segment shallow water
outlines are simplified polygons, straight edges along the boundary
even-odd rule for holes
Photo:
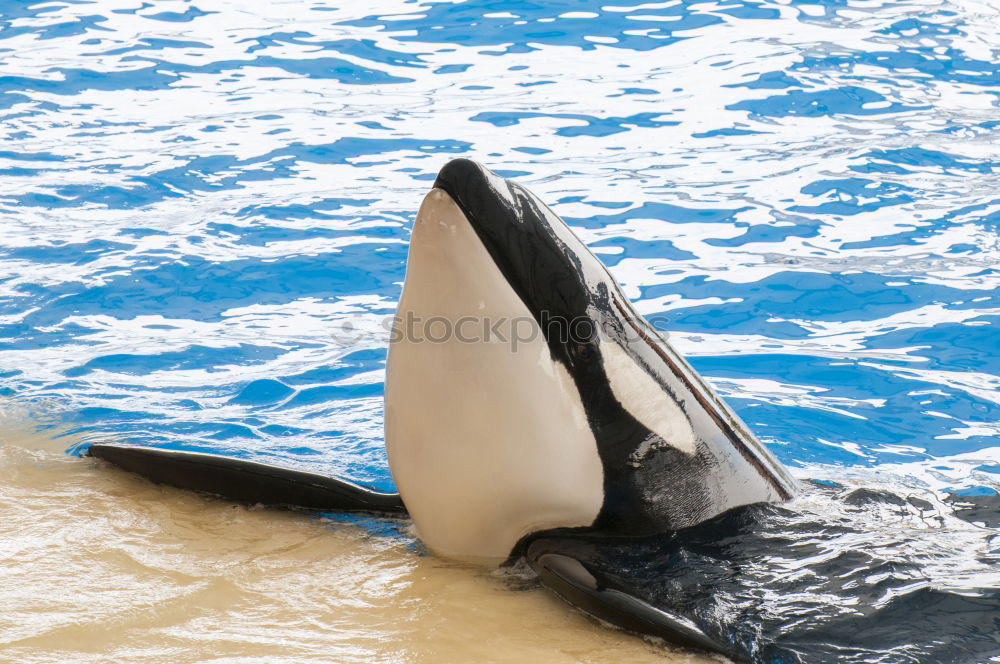
[[[676,653],[597,626],[534,584],[525,589],[498,574],[415,553],[412,539],[396,534],[397,523],[350,524],[262,508],[251,509],[152,484],[131,475],[97,467],[99,462],[66,457],[50,438],[8,433],[0,437],[0,602],[0,662],[338,662],[446,662],[457,661],[587,663],[616,662],[702,664],[715,660],[686,653]]]
[[[119,613],[138,633],[162,633],[166,650],[273,654],[294,643],[296,657],[419,659],[441,647],[505,656],[489,626],[524,602],[529,619],[510,626],[540,658],[595,661],[645,657],[645,646],[591,627],[540,597],[499,591],[492,580],[407,553],[402,539],[270,513],[244,512],[114,477],[61,452],[108,438],[263,459],[391,486],[380,439],[385,330],[402,282],[409,224],[438,167],[454,156],[469,156],[528,185],[564,217],[609,266],[634,301],[799,476],[878,479],[924,489],[988,495],[1000,484],[1000,345],[992,327],[998,320],[997,98],[1000,82],[995,3],[973,1],[835,0],[824,2],[520,2],[216,3],[58,0],[0,5],[0,407],[9,415],[3,444],[5,559],[6,601],[31,617],[9,632],[23,661],[103,627],[92,651],[113,642]],[[340,612],[338,581],[393,588],[377,616]],[[275,613],[254,613],[255,595],[238,583],[243,567],[234,551],[265,552],[258,582]],[[308,588],[307,611],[287,607],[284,585]],[[437,622],[427,629],[406,611],[430,600]],[[136,653],[132,637],[114,647],[122,660],[161,655]],[[484,593],[501,607],[484,619],[472,610]],[[142,576],[156,592],[133,601],[130,588]],[[175,552],[142,569],[142,550]]]

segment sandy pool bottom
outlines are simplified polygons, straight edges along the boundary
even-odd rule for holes
[[[262,508],[248,508],[152,484],[94,461],[66,456],[67,440],[8,430],[0,433],[0,644],[0,662],[109,662],[181,664],[187,662],[455,662],[703,664],[715,659],[670,651],[595,624],[539,588],[517,591],[488,571],[415,554],[401,538],[378,535],[363,527]]]

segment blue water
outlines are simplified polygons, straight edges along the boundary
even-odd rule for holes
[[[256,458],[391,486],[383,451],[381,418],[387,318],[399,296],[410,226],[422,195],[446,160],[466,155],[528,186],[554,207],[608,265],[634,301],[730,402],[780,458],[802,476],[871,476],[976,495],[1000,487],[1000,273],[1000,149],[1000,39],[994,14],[975,1],[848,0],[761,2],[532,1],[297,3],[3,0],[0,9],[0,384],[3,408],[64,439],[71,450],[106,438]]]

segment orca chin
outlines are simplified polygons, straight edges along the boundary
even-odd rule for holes
[[[644,535],[690,527],[739,506],[787,500],[796,492],[793,479],[713,390],[633,308],[603,265],[558,216],[528,190],[462,158],[445,165],[421,207],[413,228],[405,282],[387,362],[385,433],[390,470],[422,540],[435,552],[450,556],[503,560],[527,535],[552,529],[571,528],[622,535]]]

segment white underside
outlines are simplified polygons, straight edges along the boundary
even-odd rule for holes
[[[386,384],[385,433],[390,469],[422,542],[437,553],[447,556],[495,560],[505,558],[522,535],[541,529],[591,525],[603,503],[603,467],[575,385],[563,366],[551,359],[546,342],[532,316],[500,272],[460,209],[445,191],[434,189],[426,196],[418,214],[411,240],[406,279],[389,354]],[[518,339],[533,337],[514,346],[509,342],[515,333]],[[488,322],[490,341],[485,340],[484,320]],[[447,335],[444,320],[451,321],[451,335]],[[506,341],[495,339],[498,330]]]

